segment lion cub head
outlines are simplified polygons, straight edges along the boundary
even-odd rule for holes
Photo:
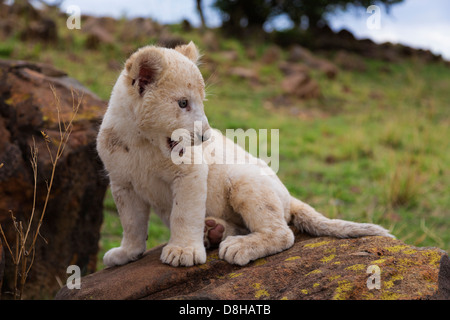
[[[190,133],[190,139],[204,141],[209,138],[209,124],[204,111],[203,101],[205,100],[205,83],[197,65],[200,56],[197,47],[191,42],[187,45],[183,45],[170,49],[153,46],[146,46],[133,53],[126,62],[124,70],[122,74],[127,88],[128,96],[132,101],[137,124],[140,130],[147,133],[164,134],[171,144],[170,137],[175,130],[183,129]]]

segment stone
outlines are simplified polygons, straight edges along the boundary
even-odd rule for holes
[[[207,52],[215,52],[219,50],[220,48],[219,38],[214,32],[210,30],[206,30],[202,38],[203,43],[206,48]]]
[[[319,84],[306,73],[302,72],[298,72],[289,75],[285,77],[282,81],[281,86],[282,91],[287,94],[292,95],[298,98],[305,99],[316,98],[320,96],[320,89]]]
[[[98,128],[103,114],[106,109],[106,102],[100,99],[74,79],[69,77],[63,72],[48,65],[23,61],[0,60],[0,165],[4,164],[0,170],[0,222],[10,245],[14,245],[16,236],[11,217],[10,209],[19,221],[28,222],[32,208],[34,184],[32,168],[30,162],[30,147],[35,139],[38,150],[38,173],[36,211],[35,218],[40,217],[47,189],[46,181],[50,179],[52,165],[41,130],[51,139],[50,146],[55,154],[55,141],[59,141],[58,115],[50,85],[54,86],[61,108],[60,118],[67,122],[73,114],[73,90],[76,104],[78,93],[82,100],[78,114],[73,124],[73,131],[57,166],[52,190],[37,242],[33,265],[27,279],[23,295],[24,299],[53,297],[60,287],[58,280],[65,278],[67,267],[72,264],[79,266],[83,274],[94,272],[96,267],[100,226],[103,218],[103,201],[108,181],[103,171],[103,167],[96,153],[95,145]],[[13,287],[14,268],[9,252],[5,252],[6,265],[3,280],[3,298],[10,298]],[[32,226],[32,231],[37,222],[36,218]]]
[[[2,288],[3,276],[4,272],[5,264],[4,250],[2,244],[2,240],[0,240],[0,289]],[[0,291],[0,300],[2,296],[1,290]]]
[[[228,74],[234,76],[244,79],[248,80],[255,84],[259,82],[259,76],[257,72],[253,69],[237,66],[238,67],[233,67],[229,69]]]
[[[325,59],[316,56],[309,50],[305,48],[298,45],[294,45],[290,50],[288,60],[290,62],[302,62],[314,69],[320,70],[322,72],[330,79],[334,79],[337,75],[338,69],[333,63]]]
[[[28,25],[20,33],[20,38],[23,40],[34,41],[38,41],[46,43],[56,43],[58,39],[58,31],[57,26],[55,21],[49,18],[45,17],[38,20],[30,21]]]
[[[285,75],[290,75],[296,73],[308,73],[310,72],[310,68],[308,68],[305,64],[299,63],[293,63],[285,61],[282,61],[278,66],[280,70]]]
[[[363,58],[359,55],[343,50],[339,50],[336,54],[335,58],[334,59],[335,63],[345,70],[364,72],[367,70],[367,66]]]
[[[237,61],[239,57],[238,53],[234,50],[228,50],[220,52],[221,57],[227,61]]]
[[[97,25],[84,32],[88,35],[87,36],[85,41],[85,45],[87,49],[96,49],[100,47],[100,45],[110,45],[114,43],[114,38],[111,33],[110,33],[104,28],[99,25]]]
[[[274,45],[270,45],[265,51],[262,57],[261,56],[261,61],[265,64],[272,64],[279,61],[281,58],[281,50],[278,46]]]
[[[162,31],[164,27],[155,22],[147,18],[137,17],[132,19],[131,19],[124,22],[120,32],[119,39],[122,41],[148,41],[149,38],[157,38]]]
[[[256,260],[243,267],[229,264],[218,257],[218,249],[208,250],[206,263],[202,265],[176,268],[163,264],[159,259],[163,245],[148,250],[141,259],[122,266],[108,268],[81,278],[81,289],[73,291],[64,286],[56,295],[55,299],[76,299],[83,300],[112,299],[177,299],[196,300],[200,299],[227,300],[300,300],[307,299],[318,300],[333,299],[337,300],[426,299],[450,299],[450,263],[448,254],[436,248],[419,248],[405,244],[401,241],[385,237],[367,237],[352,239],[339,239],[327,237],[313,237],[297,232],[294,246],[280,253]],[[378,280],[379,289],[375,288]]]

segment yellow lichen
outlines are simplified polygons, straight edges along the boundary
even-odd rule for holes
[[[346,293],[352,290],[353,289],[353,285],[350,281],[346,280],[343,280],[338,282],[338,286],[335,291],[335,295],[333,296],[333,300],[345,300],[347,297]]]
[[[334,259],[336,256],[335,254],[331,254],[331,255],[325,257],[320,260],[321,262],[326,263],[327,263]]]
[[[258,290],[255,294],[255,298],[258,298],[266,296],[266,297],[270,297],[270,295],[266,290],[260,289],[262,290]]]
[[[315,269],[317,270],[314,270],[306,274],[306,276],[308,276],[312,274],[317,274],[323,272],[319,269]]]
[[[323,241],[315,243],[307,244],[303,247],[308,248],[314,248],[322,246],[327,244],[331,242],[329,241]]]
[[[325,249],[324,252],[325,254],[334,253],[336,252],[336,248],[327,248],[329,249]]]
[[[380,264],[385,262],[387,260],[383,258],[381,259],[379,259],[371,262],[371,264]]]
[[[384,248],[390,252],[390,253],[394,253],[404,250],[411,247],[407,246],[408,245],[398,245],[396,246],[388,247]]]
[[[256,289],[260,289],[261,285],[260,283],[254,283],[253,282],[252,287]]]
[[[254,266],[258,266],[263,265],[267,263],[267,260],[263,258],[259,258],[261,259],[257,259],[254,263]]]
[[[441,256],[438,252],[429,250],[431,251],[422,251],[421,253],[429,259],[429,265],[434,266],[439,266]]]
[[[253,282],[252,287],[258,290],[255,293],[255,298],[266,297],[270,297],[270,295],[265,289],[261,289],[261,287],[262,287],[260,283],[254,283]]]
[[[238,277],[242,275],[244,273],[230,273],[228,276],[230,279]]]
[[[384,282],[383,288],[385,289],[389,289],[393,287],[394,286],[394,282],[399,280],[403,280],[403,275],[399,274],[396,274],[392,276],[390,280]]]
[[[302,289],[301,292],[306,295],[307,293],[308,295],[308,291],[306,289]]]
[[[314,283],[313,286],[313,288],[315,288],[321,285],[318,283]]]
[[[374,298],[374,294],[370,292],[366,292],[368,293],[362,293],[361,295],[362,299],[369,300],[375,299]]]
[[[327,279],[330,281],[332,281],[337,279],[341,277],[341,275],[334,275],[336,276],[332,276]]]
[[[381,296],[381,299],[384,300],[398,300],[400,297],[400,295],[396,293],[387,291],[384,291]]]
[[[299,257],[301,256],[292,256],[294,257],[290,257],[286,259],[284,260],[286,261],[293,261],[301,258]]]

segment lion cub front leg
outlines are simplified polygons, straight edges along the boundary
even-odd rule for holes
[[[175,179],[172,186],[173,198],[173,202],[170,220],[170,228],[171,236],[168,244],[163,248],[161,256],[161,261],[172,266],[191,266],[195,264],[202,264],[206,262],[206,251],[203,242],[203,236],[204,222],[206,210],[207,182],[207,171],[197,170],[186,175]]]
[[[123,230],[123,236],[120,247],[114,248],[108,251],[104,256],[103,261],[105,266],[109,267],[117,265],[122,265],[139,258],[146,248],[146,240],[148,232],[148,221],[150,210],[150,206],[139,197],[134,191],[131,186],[118,186],[112,183],[111,186],[111,191],[116,204]]]

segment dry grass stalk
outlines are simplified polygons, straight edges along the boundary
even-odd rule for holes
[[[17,220],[11,209],[10,212],[16,235],[14,248],[10,246],[3,229],[0,224],[0,232],[3,237],[6,246],[12,258],[13,263],[15,267],[14,282],[14,299],[21,299],[24,289],[25,283],[34,261],[36,243],[43,221],[48,204],[50,195],[54,180],[57,163],[62,156],[73,129],[73,122],[79,110],[82,100],[82,96],[77,95],[75,100],[75,93],[72,89],[73,112],[68,123],[61,118],[61,106],[59,98],[54,87],[50,86],[52,92],[55,100],[60,135],[57,144],[56,154],[53,155],[51,149],[52,139],[43,131],[41,131],[52,165],[52,169],[50,179],[46,181],[47,189],[46,195],[42,210],[37,224],[34,230],[32,230],[32,223],[35,217],[36,211],[38,160],[38,155],[39,151],[36,144],[33,136],[33,146],[30,146],[31,152],[30,160],[33,172],[34,186],[32,209],[26,228],[23,222]],[[5,164],[1,163],[0,168]]]

